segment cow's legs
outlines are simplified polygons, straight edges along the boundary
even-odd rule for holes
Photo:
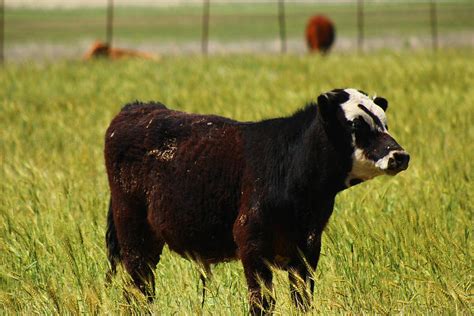
[[[307,239],[306,249],[302,254],[304,258],[291,263],[290,265],[288,274],[290,283],[290,292],[294,305],[302,310],[306,311],[310,308],[314,291],[314,281],[310,269],[315,272],[319,260],[321,248],[321,236],[319,233],[317,236],[313,236]]]
[[[271,245],[267,242],[261,229],[257,228],[256,222],[251,224],[251,228],[246,225],[242,225],[245,221],[241,221],[234,228],[234,237],[237,243],[239,256],[242,262],[249,292],[250,313],[253,315],[260,315],[270,313],[273,308],[274,300],[271,294],[272,288],[272,272],[265,258],[270,258]],[[262,284],[265,288],[265,290],[262,289]]]
[[[159,261],[164,244],[153,232],[148,223],[146,208],[143,204],[136,200],[121,200],[117,199],[113,201],[114,205],[114,219],[121,251],[122,261],[127,271],[130,275],[135,285],[147,298],[151,302],[154,297],[155,284],[154,279],[153,270]]]
[[[210,279],[212,275],[211,268],[210,270],[210,265],[207,263],[203,263],[202,271],[200,271],[200,279],[202,282],[203,289],[202,290],[202,296],[201,307],[203,308],[204,306],[206,290],[206,280]]]
[[[272,273],[271,269],[263,259],[261,253],[249,253],[241,258],[243,264],[245,275],[247,281],[249,293],[250,313],[252,315],[260,315],[270,313],[273,308],[274,300],[271,293],[272,289]],[[262,290],[261,285],[265,286],[265,290]]]
[[[311,294],[308,288],[306,281],[308,272],[306,267],[300,263],[292,264],[288,270],[288,274],[290,285],[290,294],[294,305],[301,310],[306,311],[310,307],[311,303]]]
[[[249,210],[243,208],[234,225],[233,230],[234,239],[238,248],[238,255],[242,262],[249,292],[250,315],[255,315],[270,314],[274,306],[274,299],[272,293],[272,271],[267,261],[271,256],[273,251],[268,225],[264,225],[258,207],[254,207]],[[263,285],[266,289],[261,289]]]

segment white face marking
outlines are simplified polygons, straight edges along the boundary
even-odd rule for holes
[[[367,96],[355,89],[345,89],[344,91],[349,94],[350,99],[341,105],[344,112],[345,116],[348,121],[352,121],[358,117],[362,117],[371,128],[373,130],[377,130],[381,132],[387,132],[386,125],[387,127],[387,121],[384,110],[373,102],[373,99]],[[379,119],[383,126],[381,127],[377,125],[369,114],[359,107],[359,103],[365,107]]]
[[[352,168],[345,181],[346,186],[349,187],[351,186],[350,181],[354,179],[359,179],[365,181],[369,180],[377,176],[384,174],[384,171],[377,166],[375,162],[367,158],[366,157],[361,149],[355,148],[354,152],[352,156],[353,161]]]
[[[352,121],[357,118],[361,118],[370,126],[371,130],[388,134],[387,127],[387,121],[384,110],[374,103],[372,98],[369,97],[355,89],[345,89],[344,91],[349,94],[349,100],[340,105],[347,120]],[[386,173],[388,166],[389,160],[393,155],[394,151],[389,152],[387,155],[377,161],[372,160],[367,158],[362,149],[356,146],[355,134],[352,134],[352,143],[354,150],[352,157],[352,168],[345,181],[346,186],[351,187],[350,180],[358,179],[364,181],[369,180],[375,177]],[[358,105],[362,105],[376,117],[379,119],[380,123],[378,124],[374,121],[373,117]]]
[[[402,150],[391,150],[387,155],[380,159],[375,163],[376,167],[377,167],[382,170],[387,170],[389,167],[389,162],[391,158],[395,159],[395,154],[399,153],[400,154],[406,154],[406,152]]]

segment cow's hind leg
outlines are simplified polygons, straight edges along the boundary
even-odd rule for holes
[[[130,199],[126,200],[113,201],[114,205],[114,220],[121,251],[121,258],[126,270],[130,275],[135,285],[147,298],[151,302],[154,297],[155,284],[153,270],[159,262],[164,243],[160,238],[155,235],[148,222],[147,215],[146,206],[137,199]]]
[[[113,214],[112,202],[110,198],[107,219],[106,241],[107,251],[107,256],[109,261],[110,267],[106,274],[106,283],[110,284],[112,278],[116,273],[116,268],[117,264],[121,261],[121,257],[120,253],[121,253],[116,231]]]
[[[211,266],[207,263],[203,263],[203,266],[201,271],[200,272],[200,279],[202,283],[203,288],[202,291],[202,297],[201,306],[203,309],[205,300],[206,292],[206,280],[208,280],[211,278],[212,274],[210,267]]]

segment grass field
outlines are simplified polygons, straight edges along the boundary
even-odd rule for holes
[[[6,45],[29,42],[59,42],[72,43],[79,40],[105,39],[105,8],[81,9],[6,9]],[[176,7],[145,8],[141,7],[117,7],[115,14],[115,40],[137,43],[145,41],[168,42],[199,41],[201,37],[202,8],[198,6],[180,6]],[[215,4],[211,5],[210,40],[225,41],[274,39],[279,37],[277,4]],[[430,18],[429,3],[385,3],[367,2],[365,13],[365,36],[369,37],[430,35]],[[336,5],[332,4],[286,4],[287,18],[287,34],[289,38],[302,38],[305,26],[310,16],[319,13],[324,13],[334,20],[337,27],[337,36],[354,37],[357,31],[357,9],[355,4]],[[474,3],[470,1],[455,2],[438,4],[438,27],[440,34],[462,31],[474,32]]]
[[[167,57],[158,62],[127,60],[115,63],[100,61],[92,63],[77,62],[8,64],[0,72],[0,308],[1,314],[50,314],[143,313],[149,310],[160,315],[183,314],[241,315],[247,311],[247,293],[241,265],[236,261],[214,267],[214,280],[208,284],[208,296],[203,310],[200,305],[201,287],[196,266],[166,250],[156,270],[157,296],[154,305],[147,305],[139,295],[127,303],[123,296],[126,275],[122,272],[111,287],[105,287],[104,276],[107,266],[104,242],[106,210],[109,196],[102,154],[104,132],[111,119],[124,103],[134,100],[160,100],[174,108],[194,112],[219,114],[242,120],[252,120],[289,114],[320,93],[336,87],[354,86],[384,96],[389,100],[388,119],[392,134],[410,152],[412,159],[409,169],[394,178],[382,177],[346,191],[338,196],[335,211],[323,237],[322,257],[317,272],[314,314],[473,314],[473,234],[474,80],[474,50],[450,51],[388,54],[312,56],[231,56],[208,58]],[[291,305],[286,275],[277,271],[275,279],[276,315],[298,315]]]

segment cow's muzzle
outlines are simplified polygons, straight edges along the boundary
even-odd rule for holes
[[[396,151],[395,153],[394,151],[388,161],[387,169],[387,173],[392,174],[396,174],[408,168],[410,157],[408,153],[404,151]]]

